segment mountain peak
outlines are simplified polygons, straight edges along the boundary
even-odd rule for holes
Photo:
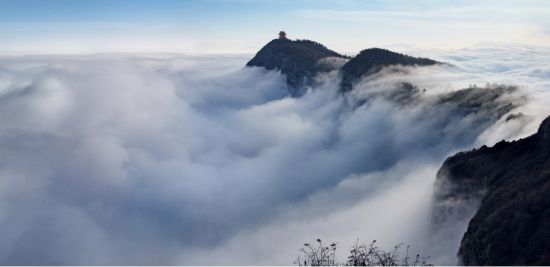
[[[278,38],[271,41],[264,46],[245,66],[251,67],[254,66],[263,67],[269,70],[279,70],[285,77],[290,90],[291,95],[296,96],[300,95],[303,91],[303,85],[312,84],[314,76],[319,73],[331,71],[339,68],[342,74],[341,91],[345,92],[351,90],[354,83],[362,77],[371,74],[376,73],[384,67],[393,65],[412,66],[424,66],[437,64],[441,63],[427,58],[418,58],[390,51],[390,50],[379,48],[371,48],[363,50],[356,56],[351,59],[327,48],[323,45],[317,42],[309,40],[294,40],[288,39],[285,32],[281,31]],[[321,60],[326,58],[331,58],[327,60]]]
[[[390,50],[379,48],[371,48],[360,51],[360,53],[345,64],[342,68],[342,91],[351,91],[354,82],[355,82],[364,75],[372,74],[387,66],[393,65],[412,66],[424,66],[437,64],[441,62],[426,58],[419,58],[406,55],[390,51]]]
[[[345,57],[327,48],[323,44],[308,40],[292,40],[286,38],[286,33],[281,32],[278,39],[274,39],[264,46],[246,65],[250,67],[253,66],[263,67],[270,70],[276,69],[286,76],[287,83],[291,88],[291,94],[295,95],[299,94],[298,90],[302,85],[310,83],[315,75],[324,70],[317,64],[320,59],[331,57],[337,57],[342,58]]]

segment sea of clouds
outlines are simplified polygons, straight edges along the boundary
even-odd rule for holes
[[[431,57],[454,65],[403,69],[400,73],[388,71],[359,83],[355,91],[346,95],[338,93],[339,75],[335,72],[320,76],[315,87],[299,98],[288,97],[284,78],[276,71],[243,67],[251,55],[207,55],[201,56],[112,54],[72,56],[1,56],[0,61],[0,245],[0,264],[110,264],[293,264],[303,243],[319,238],[338,242],[340,261],[357,239],[368,243],[375,238],[384,248],[405,242],[437,264],[454,264],[461,236],[468,222],[468,217],[446,226],[444,233],[434,233],[432,226],[432,198],[436,172],[446,157],[461,150],[526,136],[535,132],[539,124],[550,112],[550,49],[529,47],[477,47],[451,51],[410,50],[413,55]],[[474,84],[484,86],[488,83],[515,85],[520,89],[498,101],[521,101],[514,113],[522,112],[525,116],[517,120],[493,119],[485,112],[457,114],[455,109],[437,103],[438,97]],[[420,98],[405,105],[376,93],[391,90],[403,81],[410,82],[425,90]]]

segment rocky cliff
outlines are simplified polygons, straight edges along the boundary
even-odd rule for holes
[[[550,265],[550,117],[543,121],[537,133],[524,139],[510,142],[502,141],[490,148],[485,146],[468,152],[461,152],[447,159],[439,171],[437,177],[436,202],[463,200],[475,198],[479,201],[479,208],[469,223],[467,230],[463,237],[458,254],[462,264],[469,265]]]

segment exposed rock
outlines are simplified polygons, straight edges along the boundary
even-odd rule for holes
[[[537,133],[524,139],[510,142],[502,141],[490,148],[483,146],[468,152],[461,152],[447,159],[439,171],[437,177],[438,190],[436,194],[436,201],[441,202],[453,200],[477,198],[480,204],[479,208],[469,223],[467,230],[463,237],[458,254],[462,264],[469,265],[550,265],[550,116],[541,125]]]

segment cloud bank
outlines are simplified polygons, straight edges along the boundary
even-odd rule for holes
[[[285,80],[279,73],[256,68],[242,68],[248,56],[121,55],[5,57],[0,61],[0,233],[0,264],[291,264],[303,242],[319,237],[339,242],[341,257],[357,238],[367,242],[375,238],[388,247],[404,241],[433,257],[436,264],[453,264],[465,221],[437,242],[448,244],[433,247],[431,223],[432,191],[436,171],[445,158],[458,150],[531,134],[549,111],[550,70],[545,67],[550,52],[544,49],[508,47],[493,47],[456,51],[432,52],[431,56],[456,65],[390,70],[360,82],[353,93],[345,96],[338,93],[339,76],[334,72],[318,78],[318,86],[300,98],[287,98]],[[511,84],[520,89],[506,91],[472,108],[471,103],[480,97],[477,92],[441,100],[472,84],[483,86],[487,83]],[[508,102],[518,103],[512,113],[523,112],[524,117],[509,121],[494,115]],[[418,86],[414,94],[398,95],[405,81]],[[483,92],[502,89],[500,85],[489,85]]]

